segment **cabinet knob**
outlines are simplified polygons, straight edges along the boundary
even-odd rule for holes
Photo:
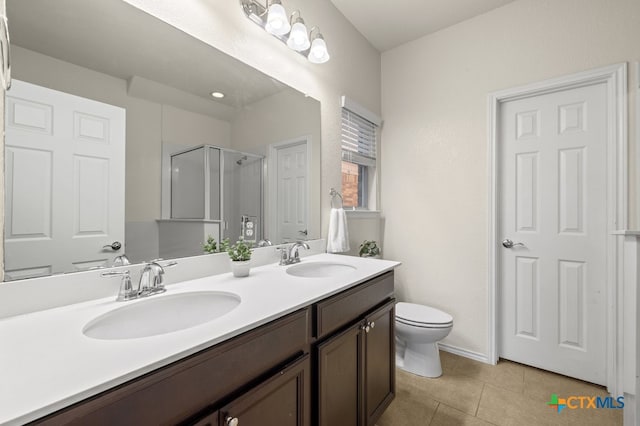
[[[375,322],[371,321],[372,322],[367,322],[359,328],[362,330],[366,332],[364,333],[369,333],[375,326]]]
[[[225,422],[226,426],[238,426],[239,424],[239,419],[234,417],[228,416],[227,416],[225,420]]]

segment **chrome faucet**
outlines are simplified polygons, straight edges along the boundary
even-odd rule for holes
[[[173,266],[177,264],[177,262],[172,262],[162,265],[158,262],[162,259],[157,259],[147,263],[146,263],[141,273],[138,288],[138,297],[142,297],[166,291],[166,289],[163,284],[164,268]]]
[[[271,246],[273,245],[271,241],[268,239],[261,239],[263,240],[259,240],[258,244],[257,242],[257,247],[264,247]]]
[[[308,250],[311,247],[305,242],[298,241],[290,245],[292,246],[279,248],[281,250],[281,254],[280,265],[288,265],[300,262],[299,252],[299,248],[302,247]]]
[[[148,296],[166,291],[163,282],[164,269],[178,264],[175,261],[162,265],[158,262],[162,259],[157,259],[145,264],[141,273],[137,288],[133,287],[129,271],[114,271],[104,272],[100,275],[104,277],[121,276],[122,280],[116,301],[125,301]]]
[[[299,252],[299,248],[302,247],[308,250],[310,249],[310,247],[306,242],[302,242],[298,241],[299,242],[293,243],[290,247],[289,252],[289,256],[288,256],[291,263],[296,263],[300,262]]]

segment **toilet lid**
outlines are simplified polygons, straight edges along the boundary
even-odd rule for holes
[[[396,304],[396,317],[399,321],[409,325],[414,324],[418,326],[447,326],[452,324],[453,320],[452,316],[435,308],[429,306],[411,303],[400,302]]]

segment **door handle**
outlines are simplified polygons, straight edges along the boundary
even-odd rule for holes
[[[109,245],[104,245],[103,248],[109,248],[113,250],[113,251],[117,251],[121,249],[122,245],[120,242],[116,241]]]
[[[502,241],[502,245],[506,248],[512,248],[515,246],[520,246],[524,247],[525,246],[524,244],[520,242],[515,243],[511,240],[509,239],[505,239]]]
[[[308,233],[307,229],[303,230],[298,231],[298,233],[306,236],[308,235]]]

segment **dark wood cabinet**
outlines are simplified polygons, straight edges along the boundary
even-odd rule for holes
[[[345,328],[329,336],[314,346],[317,361],[316,380],[317,404],[317,426],[373,426],[394,398],[395,394],[395,355],[394,312],[395,301],[388,293],[379,290],[386,288],[390,281],[393,286],[393,274],[380,277],[366,287],[370,293],[378,294],[377,307],[366,312],[362,312]],[[334,306],[345,306],[341,311],[348,310],[349,303],[342,305],[343,297],[347,295],[346,300],[357,300],[358,293],[346,295],[337,295],[334,300],[327,300],[326,304]]]
[[[317,422],[318,426],[331,426],[335,425],[348,426],[359,426],[360,422],[360,412],[361,386],[360,371],[362,352],[361,324],[355,324],[317,346],[317,357],[318,363],[316,384],[318,397]]]
[[[108,426],[117,424],[156,425],[239,426],[373,426],[394,397],[395,381],[393,272],[388,272],[307,307],[102,393],[33,422],[46,425],[77,425]]]
[[[395,396],[395,304],[393,300],[386,304],[365,318],[365,324],[371,324],[369,332],[364,332],[364,370],[363,374],[364,384],[364,412],[366,420],[365,425],[373,426],[391,402]]]
[[[337,331],[365,315],[386,300],[393,298],[394,292],[394,272],[388,272],[352,288],[319,302],[314,305],[314,337],[321,339],[325,338],[331,333]]]
[[[309,390],[310,376],[310,366],[309,355],[305,355],[302,359],[287,367],[265,382],[226,405],[219,410],[219,419],[220,425],[231,426],[235,423],[244,426],[263,426],[267,425],[280,426],[310,426],[310,394]]]

